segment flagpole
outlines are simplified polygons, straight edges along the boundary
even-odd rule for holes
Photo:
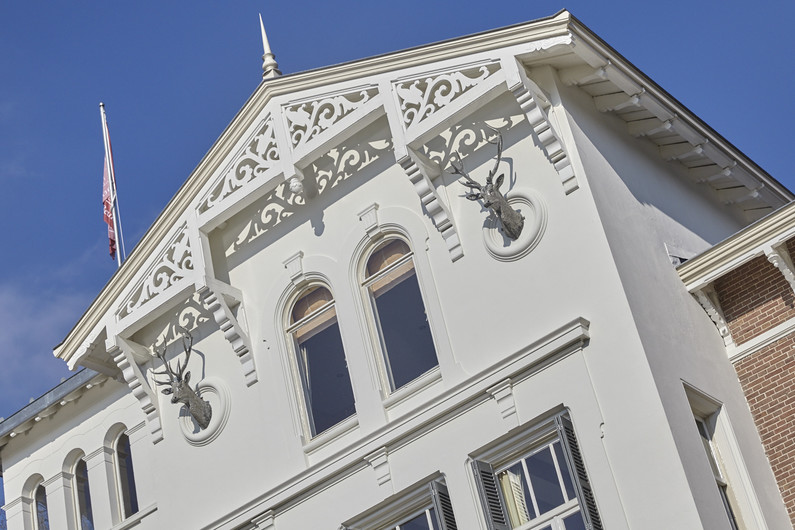
[[[121,243],[117,249],[117,266],[121,268],[122,258],[122,253],[127,254],[124,250],[123,236],[121,230],[120,210],[118,204],[113,159],[104,105],[101,101],[100,105],[103,134],[103,141],[105,150],[107,167],[110,182],[114,232],[117,234],[117,240]]]

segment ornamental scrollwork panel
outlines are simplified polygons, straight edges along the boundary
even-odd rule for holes
[[[119,312],[119,317],[123,318],[131,314],[168,289],[177,282],[193,272],[194,266],[187,229],[187,225],[183,224],[165,250],[137,287],[123,304]]]
[[[169,311],[169,317],[167,321],[151,325],[138,332],[135,337],[136,342],[143,344],[169,345],[178,341],[180,337],[180,331],[183,329],[196,334],[198,329],[213,320],[211,310],[205,306],[199,294],[195,294]]]
[[[257,178],[276,165],[280,159],[278,148],[275,137],[273,118],[269,115],[262,123],[253,137],[238,155],[232,164],[223,173],[223,177],[211,190],[199,205],[199,212],[204,213],[251,181]]]
[[[404,129],[408,130],[417,125],[452,102],[489,77],[498,70],[498,64],[488,64],[439,74],[432,76],[425,76],[398,82],[393,85],[397,96]]]
[[[322,98],[284,107],[283,110],[286,120],[292,148],[295,149],[306,144],[311,140],[357,109],[361,107],[377,94],[377,88],[370,88]]]
[[[380,160],[385,156],[392,157],[392,144],[391,139],[386,139],[354,144],[345,144],[335,148],[319,159],[312,165],[316,178],[318,195],[322,195],[326,191],[338,185],[363,169]]]
[[[305,203],[301,195],[290,190],[289,182],[283,182],[252,205],[253,210],[232,240],[225,244],[225,256],[229,257],[246,246],[296,213],[299,207]]]
[[[492,129],[497,129],[506,133],[522,122],[522,117],[518,115],[496,117],[490,116],[482,118],[476,114],[445,131],[426,143],[425,154],[442,168],[447,168],[453,160],[468,156],[480,149],[488,145],[488,138],[493,135]]]

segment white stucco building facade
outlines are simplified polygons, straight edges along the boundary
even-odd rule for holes
[[[318,70],[265,79],[54,354],[74,368],[88,368],[0,425],[0,450],[9,530],[38,529],[37,506],[44,497],[50,528],[79,528],[88,508],[94,528],[340,529],[553,529],[790,528],[790,523],[735,373],[713,322],[682,284],[671,262],[697,254],[793,199],[791,193],[564,11],[547,19]],[[173,366],[187,357],[182,338],[192,337],[191,382],[213,408],[208,427],[201,428],[155,384],[153,372],[164,369],[154,351],[163,349]],[[453,160],[481,184],[490,171],[504,175],[502,190],[524,218],[522,234],[512,241],[481,202],[466,200]],[[504,144],[498,165],[496,155],[497,130]]]

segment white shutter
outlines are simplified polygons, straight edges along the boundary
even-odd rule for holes
[[[433,502],[438,523],[441,530],[457,530],[457,525],[455,521],[452,505],[446,485],[434,480],[430,486]]]
[[[494,474],[492,466],[484,462],[474,460],[472,464],[475,472],[476,482],[483,507],[487,520],[487,526],[488,530],[510,530],[505,505]]]
[[[602,525],[593,494],[571,420],[564,416],[557,416],[555,421],[569,467],[572,471],[575,487],[580,503],[587,530],[602,530]]]

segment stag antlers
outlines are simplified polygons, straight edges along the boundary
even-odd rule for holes
[[[153,348],[156,356],[163,362],[165,371],[153,372],[155,376],[162,375],[167,375],[170,381],[160,381],[155,379],[156,385],[161,386],[170,385],[161,392],[166,395],[172,395],[171,402],[184,404],[193,418],[202,429],[208,428],[212,415],[211,405],[198,395],[198,384],[195,390],[189,386],[191,372],[186,370],[190,357],[193,343],[193,337],[186,329],[180,328],[183,334],[182,339],[183,347],[186,354],[183,366],[177,361],[175,371],[171,367],[165,357],[165,343],[161,350]]]
[[[496,160],[493,168],[489,173],[486,179],[486,183],[482,185],[470,177],[464,169],[462,161],[457,166],[454,160],[450,162],[453,174],[459,175],[465,179],[462,184],[470,189],[464,196],[470,201],[482,200],[484,207],[488,208],[500,221],[504,232],[509,239],[516,240],[521,233],[524,223],[524,217],[510,205],[505,197],[499,190],[504,180],[504,174],[500,174],[494,183],[493,179],[500,165],[503,146],[503,139],[500,132],[490,127],[497,135],[497,140],[487,140],[488,142],[497,146]]]

